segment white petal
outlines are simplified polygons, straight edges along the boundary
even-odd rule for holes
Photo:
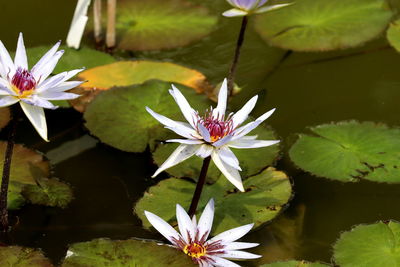
[[[229,135],[226,136],[219,140],[211,144],[215,147],[219,147],[224,145],[232,140],[233,136]]]
[[[195,238],[196,230],[189,216],[183,208],[178,204],[176,206],[176,217],[178,222],[178,226],[181,234],[186,243],[192,243]]]
[[[28,65],[26,52],[22,33],[19,34],[19,35],[16,52],[15,55],[14,64],[17,69],[18,67],[23,69],[28,70]]]
[[[67,43],[68,47],[73,47],[76,49],[78,49],[80,45],[81,39],[84,32],[85,27],[88,20],[87,11],[91,0],[79,0],[75,9],[74,15],[71,23],[67,37]]]
[[[8,92],[8,95],[11,95],[16,96],[17,95],[14,90],[13,91],[10,87],[10,83],[6,80],[0,77],[0,87],[4,90]]]
[[[207,144],[203,144],[203,146],[202,144],[196,152],[196,155],[202,158],[206,158],[206,157],[210,156],[213,150],[213,147]]]
[[[208,241],[207,242],[207,243],[211,243],[219,240],[223,243],[229,243],[235,241],[239,239],[248,233],[252,228],[254,224],[248,224],[235,228],[231,229],[219,234]]]
[[[218,103],[217,107],[213,110],[213,116],[218,118],[220,119],[224,117],[225,115],[227,103],[227,95],[228,91],[227,84],[227,79],[225,78],[220,89],[218,97]]]
[[[22,101],[20,101],[21,108],[22,108],[25,114],[33,125],[36,130],[43,139],[48,142],[47,135],[47,128],[45,116],[43,108],[27,104]]]
[[[74,99],[80,97],[80,95],[72,93],[58,92],[46,92],[38,95],[43,99],[48,100],[65,100]]]
[[[225,245],[224,250],[228,251],[229,250],[235,250],[246,249],[255,247],[259,245],[259,243],[240,242],[239,242],[232,242]]]
[[[218,149],[218,154],[223,162],[240,171],[241,171],[241,169],[239,165],[239,161],[235,155],[229,148],[225,146]]]
[[[51,60],[56,52],[60,45],[61,41],[59,41],[47,52],[46,53],[32,68],[31,70],[31,74],[35,77],[36,80],[39,80],[40,76],[40,71],[42,68],[44,66]]]
[[[27,103],[27,104],[36,106],[48,109],[55,109],[58,107],[56,106],[55,106],[50,102],[36,95],[32,95],[31,97],[21,99],[21,101]]]
[[[214,262],[213,263],[214,266],[219,267],[241,267],[241,266],[228,260],[221,258],[217,256],[211,256],[211,258]]]
[[[60,73],[46,80],[42,80],[37,89],[38,92],[51,91],[59,91],[58,86],[62,85],[62,83],[63,83],[71,78],[84,69],[75,69],[77,70],[68,71]],[[79,85],[84,82],[80,81],[77,81],[78,85]],[[55,90],[53,89],[56,88]]]
[[[157,113],[150,109],[150,108],[146,107],[146,109],[150,114],[151,115],[162,124],[166,126],[169,129],[184,137],[191,139],[195,138],[195,136],[198,136],[197,132],[193,129],[192,129],[190,125],[185,126],[185,124],[181,122],[177,122],[170,119],[162,115]]]
[[[246,125],[239,128],[233,133],[234,137],[231,141],[236,140],[244,136],[250,132],[269,117],[272,115],[275,110],[276,109],[273,109],[265,113],[259,117],[254,121],[247,124]]]
[[[169,139],[171,140],[166,140],[166,142],[170,142],[177,143],[193,145],[199,144],[203,144],[204,142],[200,140],[190,139]]]
[[[180,236],[176,230],[170,225],[158,216],[150,212],[146,211],[144,211],[145,215],[148,220],[156,230],[160,233],[173,244],[176,245],[174,241],[174,239],[179,240]]]
[[[52,58],[45,63],[47,64],[42,65],[40,69],[35,70],[34,74],[31,70],[31,72],[35,78],[38,82],[38,86],[42,87],[42,82],[46,80],[49,75],[51,74],[62,55],[63,55],[64,51],[65,50],[61,50],[57,52],[56,52]]]
[[[252,98],[237,112],[232,116],[233,126],[234,130],[236,128],[244,122],[248,117],[248,116],[254,108],[256,103],[258,99],[258,97],[257,95]]]
[[[211,199],[210,200],[206,206],[200,218],[198,223],[197,228],[199,232],[199,239],[203,239],[203,243],[207,239],[211,231],[213,221],[214,213],[214,201],[215,200]]]
[[[224,255],[223,253],[222,256],[222,257],[236,260],[249,259],[254,259],[259,258],[262,256],[251,253],[243,251],[239,251],[234,250],[230,251],[225,251]]]
[[[0,42],[0,64],[3,65],[1,76],[4,78],[5,78],[9,75],[11,77],[14,75],[15,71],[16,70],[13,62],[7,50],[1,41]]]
[[[279,140],[248,140],[241,138],[242,139],[235,140],[228,143],[228,146],[234,148],[240,149],[255,148],[265,147],[270,146],[276,144],[280,142]]]
[[[173,85],[172,86],[173,89],[169,91],[170,93],[173,97],[180,108],[183,114],[187,121],[191,124],[194,129],[196,128],[196,123],[197,119],[195,110],[193,110],[188,102],[181,92]]]
[[[0,96],[0,107],[4,107],[9,106],[13,104],[14,104],[19,101],[19,99],[15,97],[11,96],[7,96],[9,95],[5,96]]]
[[[207,128],[205,128],[200,122],[198,125],[199,132],[200,134],[206,142],[211,142],[211,139],[210,134]]]
[[[284,4],[280,4],[268,6],[260,8],[255,11],[256,14],[257,12],[257,14],[266,12],[279,9],[284,7],[287,6],[294,4],[292,3],[288,3]]]
[[[237,169],[234,168],[223,162],[218,154],[218,153],[215,149],[212,154],[211,153],[212,159],[215,164],[227,179],[236,187],[241,191],[243,192],[245,191],[242,183],[240,175]]]
[[[248,15],[248,12],[238,9],[234,8],[229,10],[228,10],[223,13],[222,15],[226,17],[233,17],[244,16]]]
[[[183,161],[189,158],[195,154],[199,147],[199,145],[189,145],[181,144],[157,170],[152,177],[156,176],[163,171],[178,164]]]
[[[86,81],[70,81],[68,82],[63,82],[56,86],[51,88],[51,92],[62,92],[79,86]]]

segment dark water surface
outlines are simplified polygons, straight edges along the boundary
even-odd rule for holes
[[[400,220],[400,210],[395,207],[400,199],[400,185],[379,184],[365,181],[352,184],[345,184],[311,176],[296,169],[288,158],[287,151],[296,138],[295,133],[305,131],[306,126],[351,119],[382,122],[392,125],[399,124],[400,74],[400,55],[394,51],[382,40],[373,41],[360,48],[328,53],[292,53],[267,46],[253,30],[250,23],[238,71],[237,82],[244,90],[231,102],[231,109],[239,108],[244,101],[261,89],[261,99],[255,111],[257,115],[273,107],[278,108],[273,117],[268,121],[283,141],[282,159],[278,162],[278,169],[286,171],[294,181],[295,196],[286,212],[271,224],[247,236],[246,241],[260,242],[261,246],[253,250],[265,256],[257,264],[279,259],[294,258],[329,262],[332,255],[332,245],[342,232],[350,229],[353,225],[391,219]],[[142,229],[140,220],[132,213],[132,204],[141,197],[146,188],[159,181],[149,178],[155,169],[149,153],[137,154],[122,152],[99,143],[88,137],[82,123],[82,115],[72,110],[47,111],[51,143],[43,143],[28,123],[19,126],[18,141],[45,153],[55,162],[54,175],[71,184],[74,190],[75,199],[65,210],[28,205],[16,213],[22,221],[13,234],[14,244],[41,248],[56,264],[62,259],[69,244],[101,237],[124,239],[131,237],[156,238],[160,237]],[[65,38],[76,1],[68,0],[14,0],[0,2],[0,39],[10,48],[14,48],[18,32],[24,32],[27,46],[46,45]],[[200,70],[214,83],[220,82],[225,76],[232,56],[240,19],[228,19],[221,17],[217,29],[208,37],[188,47],[166,51],[134,54],[134,58],[142,58],[173,61]],[[223,1],[207,0],[205,4],[218,14],[229,6]],[[76,154],[85,144],[88,149]],[[67,143],[82,138],[80,143]]]

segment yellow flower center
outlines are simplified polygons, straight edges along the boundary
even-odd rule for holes
[[[205,247],[199,244],[195,243],[187,245],[183,248],[184,253],[193,258],[199,258],[207,254],[205,253],[207,252]]]

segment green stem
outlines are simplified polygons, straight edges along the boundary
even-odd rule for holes
[[[211,159],[211,155],[203,160],[203,164],[196,187],[191,203],[188,214],[191,218],[195,215],[200,198],[206,179],[207,173]]]
[[[248,22],[248,17],[244,16],[242,20],[241,28],[239,34],[237,41],[234,57],[229,71],[228,78],[228,95],[232,97],[233,92],[234,82],[234,78],[235,76],[238,63],[242,45],[243,45],[244,39],[245,34]]]
[[[8,232],[9,228],[8,215],[7,205],[7,201],[9,182],[11,163],[14,145],[14,140],[16,131],[17,119],[15,110],[15,107],[11,107],[12,114],[11,125],[9,132],[3,167],[3,172],[0,193],[0,218],[1,228],[2,232]]]

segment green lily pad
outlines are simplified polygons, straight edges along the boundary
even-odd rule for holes
[[[0,129],[2,129],[6,126],[7,126],[11,119],[11,116],[10,109],[7,107],[3,108],[0,108]]]
[[[257,17],[255,24],[256,31],[260,34],[263,39],[272,45],[291,50],[300,51],[324,51],[348,48],[358,46],[376,37],[384,31],[392,18],[393,13],[389,8],[385,0],[298,0],[292,5],[272,12],[268,12]]]
[[[58,207],[65,208],[73,198],[72,189],[66,184],[61,182],[57,179],[53,178],[51,179],[43,178],[39,180],[37,185],[27,185],[23,188],[22,195],[27,199],[33,204],[44,205],[54,207]]]
[[[391,23],[387,31],[387,38],[391,46],[397,50],[399,53],[400,51],[400,19]]]
[[[290,157],[294,163],[302,169],[316,175],[345,182],[354,182],[361,179],[365,179],[377,182],[400,183],[400,129],[396,128],[390,128],[383,124],[378,124],[371,122],[366,122],[346,121],[333,124],[325,124],[310,128],[312,135],[299,134],[299,138],[291,148],[289,152]]]
[[[293,261],[276,262],[268,264],[261,265],[260,267],[323,267],[332,266],[330,265],[319,263],[313,263],[305,261],[299,261],[291,260]]]
[[[216,204],[214,222],[212,233],[216,234],[226,230],[246,224],[255,223],[255,228],[271,220],[279,214],[291,197],[291,184],[286,174],[271,167],[259,174],[248,178],[243,182],[246,193],[239,192],[235,188],[226,178],[222,176],[212,185],[206,185],[203,190],[201,200],[199,204],[198,211],[202,211],[209,199],[214,198]],[[186,180],[174,178],[161,181],[156,185],[151,187],[136,204],[134,209],[136,214],[142,220],[144,228],[148,228],[151,226],[144,215],[144,210],[151,211],[167,221],[175,224],[175,207],[178,203],[188,210],[195,187],[195,183]]]
[[[47,177],[49,174],[49,165],[48,161],[44,160],[42,155],[21,145],[17,144],[14,147],[14,148],[11,166],[10,177],[10,181],[19,183],[24,184],[30,184],[35,185],[38,178],[43,177]],[[1,157],[3,157],[7,146],[7,142],[0,142],[0,153]],[[3,171],[3,164],[0,164],[0,173],[4,172]]]
[[[185,267],[194,265],[191,259],[182,252],[174,248],[148,240],[137,240],[133,239],[120,241],[116,241],[105,239],[97,239],[88,242],[78,243],[72,245],[69,249],[66,257],[61,267],[126,267],[149,266],[169,266]]]
[[[393,266],[400,266],[400,255],[398,252],[400,248],[399,242],[400,238],[400,225],[398,222],[390,221],[388,222],[380,222],[369,225],[361,225],[357,226],[350,231],[341,234],[340,238],[334,246],[334,259],[337,264],[343,267],[347,267],[366,266],[370,267]]]
[[[18,267],[53,267],[53,264],[39,251],[29,248],[20,247],[16,246],[11,246],[7,247],[0,247],[0,266],[9,267],[7,266]]]
[[[247,149],[232,149],[232,150],[238,158],[242,169],[241,176],[245,177],[257,174],[263,169],[268,166],[272,166],[278,157],[279,151],[279,145],[273,145],[265,148]],[[193,156],[187,160],[173,167],[166,170],[166,172],[173,176],[180,178],[185,177],[189,177],[197,181],[197,179],[201,169],[203,159],[195,156]],[[178,144],[166,143],[168,144],[159,145],[153,154],[153,158],[156,164],[160,166],[176,148]],[[263,140],[276,140],[277,137],[273,130],[263,124],[261,125],[251,132],[251,135],[258,135],[258,139]],[[212,161],[207,174],[208,181],[213,181],[217,180],[221,173]]]
[[[176,120],[184,120],[182,113],[168,91],[171,87],[170,83],[156,80],[152,80],[140,85],[117,88],[105,91],[98,95],[88,107],[84,115],[86,122],[86,126],[92,134],[98,137],[101,141],[118,149],[130,152],[143,152],[149,144],[152,149],[157,141],[165,140],[177,136],[173,133],[165,128],[145,110],[146,106],[163,115]],[[198,110],[204,110],[212,105],[204,95],[198,95],[191,89],[176,84],[181,90],[193,107]]]
[[[14,210],[18,209],[25,203],[25,199],[22,195],[21,193],[22,191],[23,185],[19,183],[10,182],[9,185],[8,189],[7,202],[7,209],[10,210]]]
[[[194,4],[184,0],[151,0],[141,1],[119,0],[117,7],[116,27],[117,39],[117,47],[121,49],[130,50],[137,50],[141,51],[152,50],[169,49],[184,46],[201,39],[208,35],[215,27],[218,19],[218,15],[210,15],[208,9],[199,5]]]
[[[156,79],[173,83],[178,83],[193,88],[196,92],[201,93],[208,90],[211,90],[205,76],[201,73],[195,70],[172,63],[168,62],[160,62],[140,60],[141,61],[121,61],[89,69],[79,74],[77,79],[89,81],[78,88],[72,91],[81,95],[81,97],[71,101],[71,103],[75,109],[81,112],[85,111],[87,106],[101,91],[109,89],[113,87],[119,87],[140,84],[152,79]]]

